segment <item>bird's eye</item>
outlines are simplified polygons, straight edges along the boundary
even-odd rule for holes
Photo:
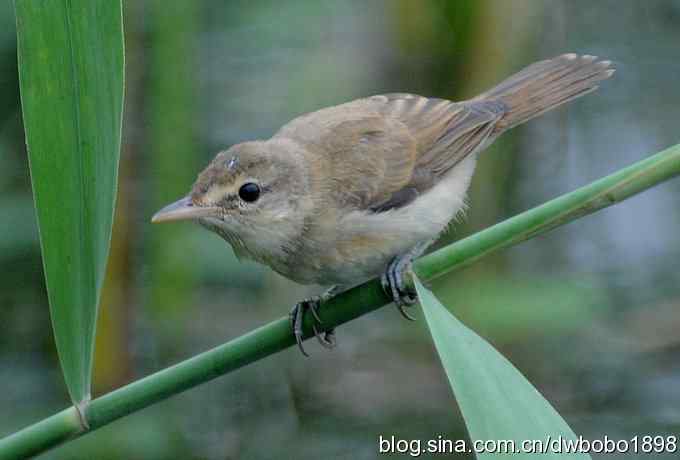
[[[241,199],[246,202],[252,202],[256,201],[259,197],[261,192],[260,188],[257,184],[253,183],[246,183],[240,187],[238,194]]]

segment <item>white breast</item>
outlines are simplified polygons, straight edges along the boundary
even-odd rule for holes
[[[318,275],[320,284],[339,284],[352,285],[383,273],[387,265],[394,257],[405,253],[420,243],[436,239],[455,217],[464,210],[466,195],[475,168],[477,154],[468,157],[455,166],[438,184],[405,207],[380,213],[361,211],[354,211],[343,217],[338,224],[338,234],[341,240],[337,246],[344,254],[331,257],[338,263],[325,266]],[[359,241],[369,241],[360,250],[350,251],[343,247],[342,241],[348,242]]]

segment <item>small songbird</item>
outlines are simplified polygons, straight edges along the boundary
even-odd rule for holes
[[[334,286],[324,295],[298,303],[291,312],[292,328],[302,352],[302,317],[308,309],[319,322],[316,310],[321,302],[340,291],[381,275],[384,289],[406,317],[404,307],[415,302],[415,295],[406,289],[401,275],[465,207],[465,198],[479,153],[506,131],[564,103],[595,90],[599,82],[613,75],[612,63],[587,55],[566,54],[532,64],[483,94],[462,103],[404,93],[376,95],[302,115],[285,125],[270,140],[245,142],[219,153],[198,177],[189,195],[155,213],[152,222],[194,219],[229,242],[237,256],[250,258],[267,265],[288,279],[301,283]],[[331,330],[321,335],[315,327],[315,335],[326,347],[335,344]]]

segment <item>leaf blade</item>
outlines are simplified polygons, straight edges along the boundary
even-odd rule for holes
[[[429,329],[472,440],[514,440],[519,449],[523,440],[535,440],[562,439],[576,441],[577,437],[566,422],[540,393],[516,368],[491,345],[456,319],[414,275],[414,281]],[[499,454],[479,453],[476,458],[498,458]],[[534,458],[536,454],[519,453],[506,456]],[[590,455],[573,453],[570,458],[590,459]],[[564,454],[546,453],[544,458],[563,458]]]
[[[102,0],[88,2],[60,0],[41,1],[17,0],[15,5],[22,108],[50,309],[58,352],[70,396],[75,404],[89,400],[95,328],[99,298],[108,256],[115,201],[122,121],[123,87],[122,3]]]

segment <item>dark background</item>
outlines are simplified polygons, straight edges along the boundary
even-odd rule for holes
[[[105,392],[223,342],[286,313],[295,301],[320,289],[300,287],[253,263],[239,263],[222,240],[192,224],[151,226],[148,218],[162,205],[185,194],[199,171],[217,151],[239,141],[267,137],[295,115],[364,96],[389,92],[408,92],[455,99],[470,97],[533,61],[568,52],[595,54],[615,61],[618,73],[597,92],[507,134],[483,155],[471,189],[469,217],[445,236],[443,242],[457,239],[592,181],[680,141],[680,47],[680,0],[522,1],[174,1],[126,1],[127,90],[119,196],[108,276],[102,300],[96,355],[95,394]],[[517,246],[436,283],[435,291],[459,318],[499,348],[536,385],[580,435],[626,439],[635,435],[680,433],[680,273],[680,183],[677,179],[604,211]],[[420,313],[418,323],[405,323],[391,307],[338,329],[339,347],[330,353],[309,342],[310,360],[292,349],[133,415],[43,456],[54,459],[161,459],[376,458],[378,434],[414,439],[465,437],[464,427]],[[0,434],[9,433],[68,405],[51,331],[21,122],[12,3],[5,0],[0,7],[0,252]]]

